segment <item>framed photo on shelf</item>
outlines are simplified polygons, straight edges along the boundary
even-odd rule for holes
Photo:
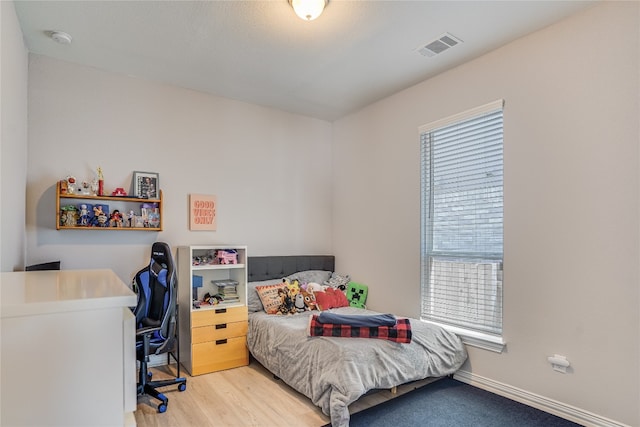
[[[155,199],[159,198],[159,174],[152,172],[146,172],[134,171],[132,180],[133,196],[135,197],[147,199]]]

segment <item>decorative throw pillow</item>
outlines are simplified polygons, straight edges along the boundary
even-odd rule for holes
[[[342,291],[329,287],[323,292],[316,292],[314,293],[317,304],[320,310],[326,310],[332,308],[341,307],[345,307],[350,306],[346,296]]]
[[[342,275],[334,272],[329,279],[322,284],[345,291],[347,285],[350,281],[350,275]]]
[[[261,286],[256,286],[256,291],[264,308],[264,311],[268,314],[275,314],[279,312],[279,308],[283,302],[281,295],[283,290],[287,291],[287,284],[283,282],[278,284]]]
[[[262,303],[256,289],[259,286],[265,286],[279,284],[283,283],[281,279],[269,279],[271,280],[249,282],[247,288],[247,297],[248,299],[247,304],[249,313],[256,312],[264,310]]]

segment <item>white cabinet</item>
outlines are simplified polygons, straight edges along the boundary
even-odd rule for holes
[[[202,245],[200,246],[183,246],[178,248],[179,295],[178,299],[180,304],[179,319],[180,361],[192,376],[240,366],[248,365],[248,350],[246,346],[246,336],[248,324],[247,299],[247,246],[227,245]],[[202,302],[206,295],[213,296],[219,293],[218,282],[237,282],[236,294],[225,300],[209,299],[216,304]],[[236,251],[238,263],[220,264],[216,256],[219,250]]]
[[[2,343],[0,354],[3,393],[0,408],[0,425],[63,426],[82,426],[97,422],[102,425],[122,426],[132,419],[136,407],[135,350],[135,320],[129,308],[136,305],[136,296],[111,270],[64,270],[60,271],[4,272],[0,274],[1,329]]]

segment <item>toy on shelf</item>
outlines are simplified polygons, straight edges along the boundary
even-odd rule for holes
[[[78,221],[78,211],[76,207],[77,206],[69,205],[67,206],[63,206],[60,208],[61,212],[60,219],[60,225],[67,227],[72,227],[77,225]]]
[[[80,209],[79,213],[80,217],[80,225],[83,226],[87,226],[89,225],[90,215],[90,210],[88,210],[93,208],[91,207],[90,207],[86,204],[81,204],[79,205]]]
[[[93,217],[90,222],[90,226],[103,227],[108,227],[109,215],[109,205],[93,205]]]
[[[214,264],[214,257],[210,254],[213,252],[210,252],[204,255],[197,255],[192,257],[192,266],[209,265]]]
[[[98,188],[97,195],[99,196],[103,196],[104,194],[104,178],[102,170],[100,166],[98,166],[97,169],[98,184]]]
[[[237,250],[217,250],[215,258],[218,264],[238,264]]]
[[[66,179],[67,184],[66,189],[66,193],[69,194],[75,194],[77,189],[79,193],[80,189],[77,186],[76,180],[75,176],[69,175]]]
[[[114,210],[109,219],[109,226],[114,227],[123,227],[123,217],[119,210]]]
[[[210,293],[206,293],[204,296],[202,303],[208,304],[211,305],[216,305],[224,301],[223,297],[221,295],[217,294],[211,295]]]

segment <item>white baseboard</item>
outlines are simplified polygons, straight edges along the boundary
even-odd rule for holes
[[[609,419],[557,401],[505,384],[465,371],[458,371],[453,377],[460,381],[477,387],[538,409],[588,427],[631,427],[629,426]]]

